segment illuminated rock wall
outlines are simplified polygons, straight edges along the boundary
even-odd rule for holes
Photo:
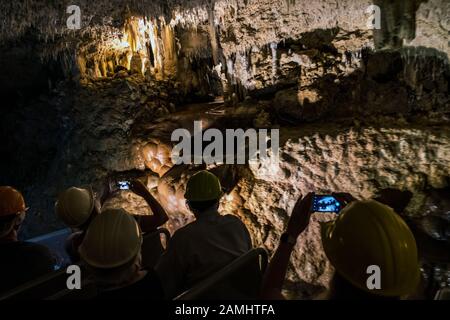
[[[428,215],[426,190],[430,188],[440,189],[448,186],[450,174],[449,164],[450,154],[450,131],[447,127],[422,119],[416,123],[399,123],[391,119],[384,119],[384,125],[366,123],[363,127],[347,122],[335,122],[329,125],[307,125],[300,129],[281,129],[280,166],[265,163],[247,166],[223,166],[212,169],[230,191],[222,200],[221,211],[238,215],[250,230],[255,245],[264,247],[271,251],[275,249],[297,198],[312,191],[322,194],[338,191],[349,192],[357,198],[373,198],[382,190],[388,188],[412,191],[413,198],[403,214],[419,220]],[[289,278],[285,288],[295,297],[312,297],[327,288],[332,269],[325,257],[321,244],[319,222],[333,219],[332,214],[314,214],[309,228],[301,237],[291,260]],[[173,230],[193,219],[186,208],[183,196],[187,179],[196,171],[192,168],[182,167],[170,171],[159,180],[156,194],[171,216],[168,227]],[[441,208],[441,219],[446,219],[445,208]]]

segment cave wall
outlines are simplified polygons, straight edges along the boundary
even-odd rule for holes
[[[187,74],[195,79],[187,82],[186,87],[204,91],[211,83],[203,83],[205,75],[210,77],[216,70],[227,95],[237,94],[240,99],[245,95],[239,87],[243,86],[245,90],[264,89],[273,86],[291,84],[296,79],[285,75],[302,64],[302,55],[305,49],[315,49],[319,46],[325,47],[334,39],[335,54],[343,59],[345,54],[356,55],[364,48],[397,49],[406,46],[433,48],[448,56],[448,20],[449,6],[442,0],[419,1],[411,0],[395,3],[388,1],[330,1],[253,0],[245,1],[154,1],[150,3],[138,1],[98,1],[95,6],[84,0],[77,3],[81,10],[81,30],[70,30],[64,25],[68,15],[65,10],[69,2],[20,1],[5,5],[0,33],[0,41],[19,39],[31,30],[45,45],[40,54],[45,57],[54,56],[61,52],[75,65],[81,75],[96,78],[111,75],[118,66],[136,69],[149,72],[158,78]],[[381,7],[381,30],[369,29],[367,25],[370,15],[365,11],[372,3]],[[196,77],[193,69],[180,67],[194,63],[209,66]],[[195,35],[189,38],[183,37],[186,33]],[[431,49],[428,54],[437,56]]]

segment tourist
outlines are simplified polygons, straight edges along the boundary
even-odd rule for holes
[[[142,269],[141,262],[141,253],[142,235],[138,224],[134,218],[123,209],[107,209],[101,214],[94,218],[87,230],[79,250],[82,263],[93,278],[98,292],[97,299],[162,299],[163,295],[161,286],[157,277],[153,271]]]
[[[350,196],[334,195],[345,207],[339,214],[336,220],[322,225],[322,242],[326,255],[335,269],[330,288],[326,295],[326,299],[398,299],[413,293],[419,284],[420,276],[416,244],[414,237],[407,225],[391,208],[374,200],[356,201]],[[294,208],[285,233],[281,237],[279,245],[270,263],[265,275],[262,290],[262,297],[269,299],[283,299],[281,292],[291,254],[295,246],[297,238],[308,226],[311,213],[311,203],[314,196],[311,192],[304,198],[298,200]],[[367,279],[372,276],[371,272],[378,272],[380,279],[372,282]]]
[[[90,187],[84,188],[70,187],[60,194],[55,204],[55,210],[58,217],[73,231],[66,241],[66,250],[73,263],[78,262],[79,260],[78,248],[83,240],[86,230],[90,223],[98,214],[100,210],[100,201],[96,201],[94,195],[92,188]]]
[[[101,207],[106,200],[113,193],[109,189],[105,191],[100,199],[96,200],[91,187],[83,188],[71,187],[64,191],[59,197],[55,205],[56,213],[66,225],[72,228],[73,232],[66,241],[66,250],[71,258],[72,262],[77,262],[79,259],[78,248],[83,240],[87,229],[92,220],[100,213]],[[149,191],[141,181],[135,180],[130,185],[130,190],[136,194],[144,198],[152,211],[153,215],[136,215],[135,217],[139,224],[143,232],[152,232],[165,223],[168,219],[167,215],[162,207],[153,197]]]
[[[185,194],[187,205],[196,217],[195,221],[176,231],[169,243],[167,250],[160,259],[155,268],[163,286],[166,298],[172,298],[193,286],[200,281],[208,277],[251,249],[252,243],[248,230],[239,218],[231,215],[222,215],[218,213],[219,201],[223,194],[219,180],[216,176],[207,171],[200,171],[192,176],[188,181]]]
[[[0,291],[2,293],[53,271],[56,261],[48,249],[44,246],[29,242],[18,240],[18,231],[26,216],[27,210],[24,199],[21,193],[13,188],[8,186],[1,186],[0,189]]]

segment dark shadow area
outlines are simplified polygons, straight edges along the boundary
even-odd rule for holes
[[[59,82],[65,79],[66,75],[63,70],[63,66],[60,55],[51,61],[43,61],[39,55],[40,48],[31,31],[23,37],[20,43],[8,43],[1,47],[0,64],[0,84],[1,113],[0,126],[2,141],[2,156],[0,170],[0,184],[12,184],[21,189],[26,189],[28,184],[35,180],[37,176],[46,173],[57,151],[64,129],[61,101],[66,98],[58,97],[53,92]]]
[[[416,13],[421,3],[427,2],[427,0],[407,0],[401,1],[379,0],[374,0],[374,5],[380,6],[381,12],[381,30],[374,29],[374,35],[375,45],[377,49],[388,48],[401,48],[404,40],[411,40],[415,38],[416,24]]]
[[[450,68],[447,56],[436,49],[418,47],[396,50],[388,50],[376,51],[366,50],[361,52],[363,62],[360,68],[349,74],[337,74],[333,72],[325,73],[321,78],[309,85],[296,87],[279,92],[273,101],[274,107],[281,122],[287,124],[296,125],[302,122],[310,122],[352,117],[364,117],[382,115],[401,115],[405,117],[411,117],[436,112],[449,113],[449,92]]]

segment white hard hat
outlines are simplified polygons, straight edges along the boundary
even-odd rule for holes
[[[93,210],[94,206],[94,199],[93,192],[91,188],[84,189],[84,188],[71,187],[64,191],[59,197],[55,205],[55,210],[60,219],[67,225],[70,227],[78,227],[85,223],[89,218]]]
[[[88,265],[98,268],[115,268],[123,265],[135,258],[140,251],[142,241],[140,229],[135,219],[123,209],[107,209],[94,218],[88,229],[83,241],[79,249],[80,256]]]

